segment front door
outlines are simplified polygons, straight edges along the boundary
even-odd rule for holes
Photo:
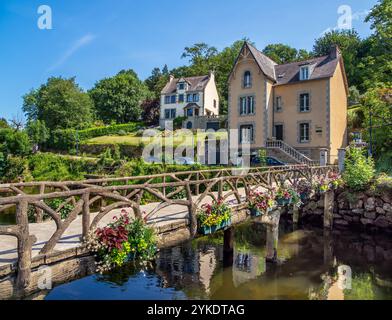
[[[283,140],[283,125],[275,125],[275,136],[276,140]]]

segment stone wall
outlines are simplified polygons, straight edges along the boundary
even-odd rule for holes
[[[392,230],[392,188],[381,188],[365,192],[352,192],[348,190],[341,190],[335,191],[334,214],[334,226],[344,226],[359,225]],[[301,209],[301,219],[318,220],[314,217],[319,215],[322,220],[324,212],[324,202],[323,195],[314,195]]]

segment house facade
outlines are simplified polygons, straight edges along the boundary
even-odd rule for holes
[[[219,113],[219,97],[215,81],[215,75],[212,71],[210,74],[205,76],[189,77],[177,79],[171,76],[169,81],[161,92],[160,117],[160,125],[163,130],[167,121],[172,121],[178,117],[186,117],[183,123],[183,128],[194,129],[206,129],[209,122],[214,123],[213,119],[218,119]]]
[[[336,163],[338,156],[338,149],[347,147],[347,105],[348,87],[342,55],[337,47],[332,47],[329,55],[314,58],[303,61],[279,65],[248,43],[244,43],[229,78],[229,94],[228,123],[229,129],[238,129],[238,139],[240,144],[249,142],[252,153],[256,153],[258,149],[267,148],[272,156],[284,158],[284,162],[305,163],[309,160],[320,161],[320,155],[324,156],[327,163]]]

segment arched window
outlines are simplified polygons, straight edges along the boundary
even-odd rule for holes
[[[250,88],[252,86],[251,79],[251,72],[249,71],[245,71],[244,76],[244,88]]]
[[[187,129],[192,129],[192,125],[193,126],[191,121],[187,122],[187,126],[186,124]]]

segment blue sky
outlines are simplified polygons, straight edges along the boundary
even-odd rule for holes
[[[48,77],[60,75],[66,77],[76,76],[77,82],[85,89],[91,88],[97,80],[113,75],[122,69],[133,68],[143,80],[150,75],[152,68],[166,64],[171,68],[187,63],[180,57],[185,46],[189,46],[197,42],[205,42],[221,49],[237,40],[247,37],[254,41],[259,49],[270,43],[285,43],[297,48],[311,49],[314,41],[324,30],[336,27],[338,18],[337,8],[342,5],[350,5],[354,14],[353,26],[363,38],[370,34],[369,24],[363,23],[364,14],[376,4],[377,0],[331,0],[327,1],[303,0],[276,0],[272,1],[258,0],[207,0],[189,1],[167,0],[29,0],[0,0],[0,117],[10,118],[21,110],[23,94],[45,82]],[[53,30],[40,30],[37,25],[39,15],[36,11],[40,5],[49,5],[52,10]]]

